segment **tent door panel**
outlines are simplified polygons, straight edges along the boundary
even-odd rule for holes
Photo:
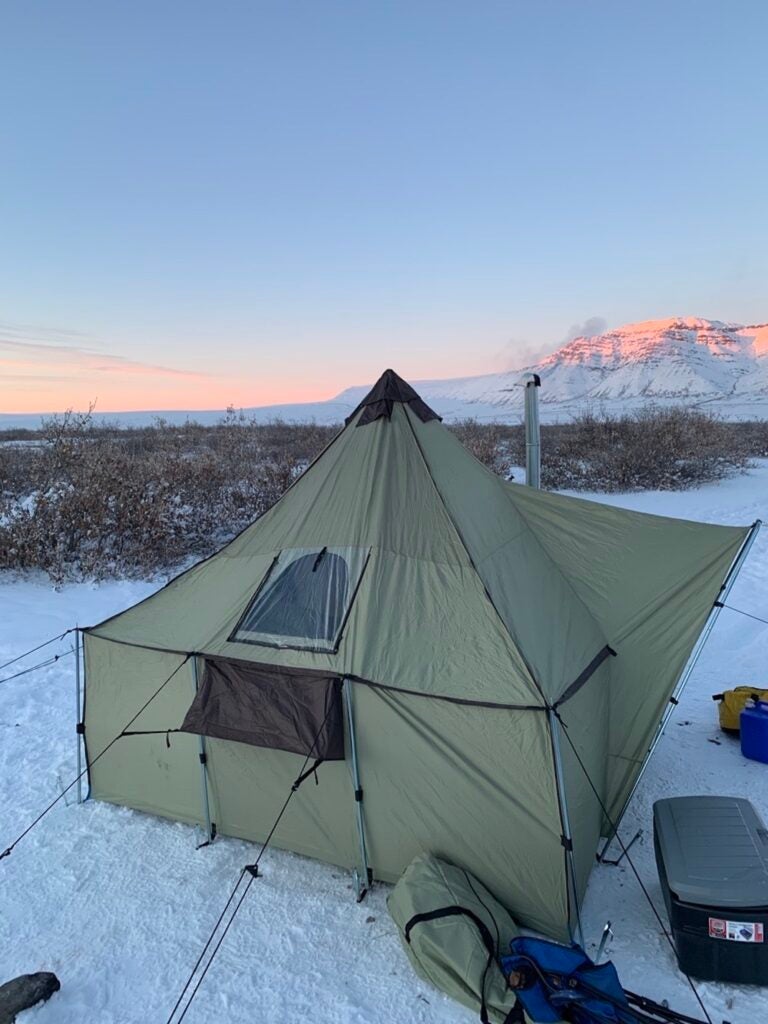
[[[209,781],[216,817],[217,833],[258,843],[264,842],[301,768],[303,758],[296,754],[213,738],[207,738]],[[317,772],[317,783],[308,779],[294,795],[270,845],[340,866],[346,870],[352,870],[359,860],[357,837],[351,809],[355,797],[346,763],[328,761]]]

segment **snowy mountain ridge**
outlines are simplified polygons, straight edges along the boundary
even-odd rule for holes
[[[522,419],[525,374],[533,372],[541,376],[541,417],[543,422],[563,421],[584,410],[624,413],[649,404],[694,406],[714,412],[730,420],[768,418],[768,323],[748,325],[691,317],[679,317],[628,324],[594,336],[573,338],[537,364],[524,369],[464,378],[417,380],[411,382],[425,400],[447,421],[471,417],[486,421],[517,422]],[[348,416],[370,388],[371,383],[347,388],[331,400],[257,407],[243,410],[261,423],[279,418],[291,422],[338,423]],[[150,424],[157,415],[175,424],[191,418],[205,424],[216,423],[224,410],[178,411],[97,413],[97,417],[135,426]],[[0,428],[40,426],[40,415],[0,414]]]
[[[523,389],[520,385],[526,372],[540,375],[542,416],[549,421],[566,418],[586,408],[616,412],[629,411],[647,403],[693,405],[711,409],[731,419],[768,417],[768,324],[746,325],[689,317],[649,321],[626,325],[593,337],[576,337],[537,364],[522,370],[453,380],[413,382],[418,391],[446,418],[474,415],[479,418],[516,419],[522,414]],[[355,404],[367,389],[350,388],[338,395],[334,402]]]

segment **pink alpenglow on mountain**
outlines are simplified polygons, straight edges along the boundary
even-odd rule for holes
[[[648,321],[627,325],[594,336],[575,338],[528,370],[541,376],[542,418],[549,421],[564,420],[583,410],[628,413],[647,404],[692,406],[713,411],[729,419],[768,418],[768,324],[748,326],[690,317]],[[480,419],[518,420],[522,415],[523,389],[520,385],[525,370],[453,380],[413,382],[426,401],[447,419],[473,415]],[[353,401],[365,389],[353,388],[339,395],[336,402]]]
[[[768,398],[768,324],[748,326],[694,318],[672,318],[626,325],[593,338],[576,338],[542,361],[537,370],[546,381],[546,402],[571,401],[582,396],[592,399],[683,398],[699,403],[732,395],[745,399]]]

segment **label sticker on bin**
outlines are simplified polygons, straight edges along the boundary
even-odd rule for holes
[[[708,923],[709,938],[722,939],[732,941],[752,943],[764,943],[764,925],[759,922],[730,921],[710,917]]]

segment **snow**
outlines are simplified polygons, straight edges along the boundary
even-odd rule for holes
[[[54,970],[63,987],[50,1001],[20,1016],[20,1024],[129,1024],[165,1021],[243,865],[254,858],[255,846],[225,837],[197,852],[200,833],[190,827],[92,801],[79,805],[60,803],[0,865],[3,899],[0,920],[0,981],[28,971]],[[350,878],[341,870],[275,849],[263,858],[264,877],[255,882],[185,1020],[238,1022],[312,1020],[322,1024],[405,1021],[417,1024],[467,1024],[477,1018],[421,981],[412,972],[385,909],[386,886],[377,885],[361,906],[354,902]],[[660,796],[708,792],[747,795],[768,821],[767,767],[741,758],[738,743],[719,732],[711,694],[741,683],[768,683],[765,660],[768,626],[725,609],[625,818],[621,833],[626,841],[641,827],[643,832],[631,855],[666,923],[651,843],[651,805]],[[75,774],[73,659],[71,655],[52,666],[0,685],[0,850],[17,835]],[[595,867],[582,913],[588,944],[594,951],[606,919],[615,933],[607,948],[626,986],[696,1015],[697,1005],[627,865]],[[74,585],[55,590],[42,579],[18,581],[0,580],[0,663],[76,623],[89,625],[141,599],[165,581]],[[768,515],[768,463],[766,459],[745,475],[693,491],[593,497],[647,512],[741,525]],[[696,983],[713,1020],[744,1024],[768,1019],[768,990]],[[768,529],[759,536],[728,603],[768,619]],[[31,664],[68,647],[66,640],[29,658]],[[1,679],[19,666],[0,671]]]

